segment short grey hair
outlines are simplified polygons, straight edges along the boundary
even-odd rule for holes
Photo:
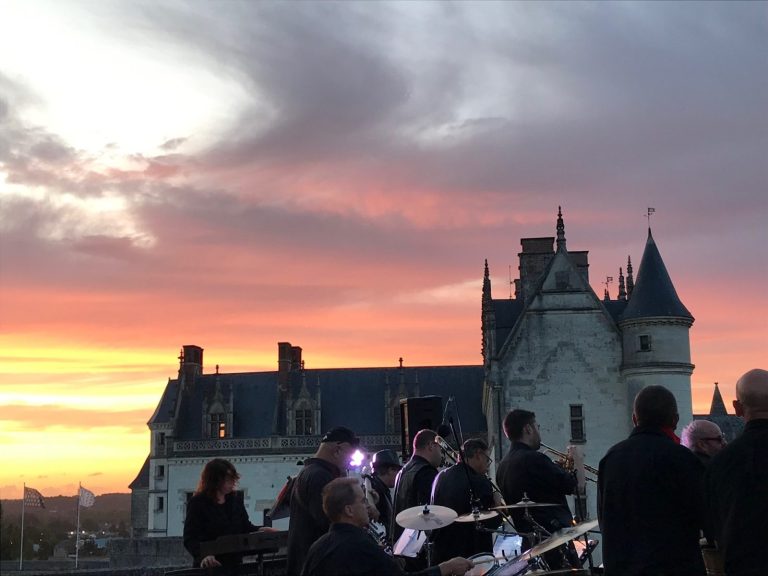
[[[701,419],[699,420],[694,420],[683,429],[681,433],[681,444],[692,450],[694,449],[697,441],[710,435],[711,433],[707,428],[709,426],[713,426],[719,430],[719,427],[715,423],[705,419]]]

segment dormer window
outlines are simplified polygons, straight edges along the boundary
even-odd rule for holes
[[[651,339],[651,335],[639,335],[639,351],[652,351]]]
[[[228,435],[226,414],[222,413],[214,413],[210,414],[209,429],[209,438],[226,438]]]
[[[296,435],[313,435],[313,422],[314,418],[312,409],[305,408],[295,410],[295,431]]]

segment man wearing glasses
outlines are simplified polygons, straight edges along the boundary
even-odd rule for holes
[[[323,508],[331,523],[329,531],[313,544],[309,551],[301,573],[304,576],[328,576],[332,575],[355,576],[401,576],[405,574],[397,562],[376,543],[365,530],[369,521],[368,504],[358,480],[353,478],[338,478],[327,484],[322,491]],[[462,575],[472,567],[472,562],[463,558],[455,557],[410,576],[439,576]]]
[[[491,459],[488,453],[488,444],[481,439],[467,439],[463,445],[463,460],[439,473],[434,481],[432,491],[432,504],[452,508],[459,516],[473,512],[473,506],[480,510],[486,510],[502,504],[501,496],[493,491],[493,487],[487,476]],[[475,522],[455,522],[450,525],[433,532],[434,548],[433,561],[440,562],[457,555],[467,557],[484,552],[493,553],[492,533],[476,529]],[[483,528],[492,529],[498,527],[502,518],[498,516],[481,522]]]
[[[712,457],[723,449],[727,444],[721,431],[718,425],[707,420],[694,420],[683,429],[681,436],[681,443],[693,452],[706,467],[708,465]]]

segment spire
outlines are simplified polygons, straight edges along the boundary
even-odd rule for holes
[[[726,407],[718,387],[718,383],[715,381],[715,387],[712,400],[710,409],[709,416],[724,416],[728,414]]]
[[[557,231],[557,239],[556,241],[557,251],[564,250],[566,249],[566,242],[564,230],[564,221],[563,221],[561,208],[562,207],[558,206]]]
[[[662,317],[669,317],[686,318],[693,322],[693,317],[678,296],[653,238],[649,231],[647,242],[639,268],[637,284],[634,289],[630,300],[622,316],[623,320],[639,318]]]
[[[634,288],[634,284],[633,269],[630,256],[628,256],[627,268],[627,277],[626,282],[627,298],[629,299],[632,295]]]
[[[626,301],[627,297],[625,287],[625,282],[621,266],[619,270],[619,275],[618,300]]]
[[[490,309],[492,297],[491,292],[491,284],[489,272],[488,262],[486,258],[484,268],[484,273],[482,295],[482,307],[483,311]]]

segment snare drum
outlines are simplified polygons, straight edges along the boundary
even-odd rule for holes
[[[559,569],[552,571],[536,571],[526,572],[524,576],[590,576],[590,570],[586,569]]]
[[[483,576],[490,575],[497,564],[497,562],[493,554],[487,553],[479,553],[468,558],[468,560],[475,562],[475,566],[465,573],[465,576]]]

